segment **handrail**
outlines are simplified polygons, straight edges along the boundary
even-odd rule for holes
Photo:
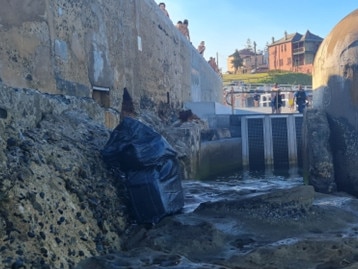
[[[267,108],[271,107],[271,102],[273,95],[278,91],[270,90],[260,92],[256,91],[241,91],[243,90],[237,91],[231,90],[229,91],[224,91],[224,103],[232,108],[232,112],[234,115],[234,110],[238,108],[242,109],[243,108],[253,108],[251,109],[260,108]],[[294,93],[297,90],[281,90],[280,93],[282,96],[282,108],[290,108],[290,112],[295,111],[295,107],[292,101],[294,97]],[[308,99],[308,106],[313,106],[313,95],[312,97],[313,92],[310,90],[306,91]],[[255,104],[254,97],[257,93],[259,95],[259,99]]]
[[[226,91],[230,91],[234,90],[234,92],[244,92],[251,93],[256,91],[260,93],[261,92],[271,92],[274,85],[272,84],[244,84],[240,85],[234,85],[236,86],[230,85],[224,85],[223,90]],[[280,84],[279,87],[280,91],[290,91],[288,92],[297,91],[298,89],[298,85],[290,84]],[[312,85],[301,85],[305,91],[308,91],[312,90]]]

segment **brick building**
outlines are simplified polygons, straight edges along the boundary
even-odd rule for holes
[[[304,35],[297,33],[289,34],[285,33],[284,37],[277,41],[273,41],[268,47],[269,56],[268,64],[269,62],[269,70],[280,70],[311,74],[315,55],[319,47],[323,40],[324,39],[307,31]]]
[[[241,58],[243,62],[242,61],[243,66],[241,67],[239,72],[249,72],[254,69],[258,67],[267,67],[267,63],[263,54],[264,53],[256,53],[251,49],[246,48],[239,51],[238,51]],[[227,71],[234,74],[235,70],[232,61],[234,59],[233,55],[230,55],[227,59]]]

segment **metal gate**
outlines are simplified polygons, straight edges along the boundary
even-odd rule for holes
[[[259,170],[263,168],[268,169],[289,169],[295,167],[301,167],[302,163],[301,145],[302,133],[302,114],[281,114],[271,115],[267,114],[265,115],[247,115],[241,117],[242,156],[243,165],[244,169],[253,170]]]

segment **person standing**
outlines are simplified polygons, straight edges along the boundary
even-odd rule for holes
[[[182,32],[189,42],[190,42],[190,34],[188,26],[189,23],[187,19],[186,18],[183,22]]]
[[[306,106],[307,100],[307,96],[305,91],[302,86],[303,85],[299,85],[298,91],[295,93],[294,98],[295,102],[297,106],[297,109],[299,113],[303,113],[304,110]]]
[[[182,25],[183,25],[182,21],[178,21],[176,25],[176,27],[181,33],[182,31]]]
[[[277,83],[275,83],[273,89],[272,87],[271,96],[271,101],[270,103],[272,111],[272,114],[277,113],[278,98],[278,96],[277,95],[280,90]],[[276,98],[277,100],[275,100]]]
[[[208,62],[211,67],[212,67],[215,72],[220,73],[218,66],[217,66],[215,58],[211,57],[210,58]]]
[[[199,54],[204,55],[204,52],[206,48],[205,43],[204,41],[201,41],[197,49],[199,53]]]
[[[273,100],[273,105],[274,109],[273,113],[275,113],[280,114],[281,112],[282,104],[283,104],[281,92],[279,89],[275,94]]]
[[[254,106],[257,107],[259,107],[260,97],[260,95],[256,90],[253,98],[254,102]]]
[[[167,10],[166,9],[166,4],[164,2],[160,2],[162,3],[159,3],[158,7],[159,5],[159,7],[164,13],[168,18],[169,16],[169,14]]]

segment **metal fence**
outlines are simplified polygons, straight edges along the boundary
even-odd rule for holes
[[[237,85],[225,86],[223,90],[224,100],[224,104],[232,107],[232,109],[244,109],[248,108],[253,109],[257,108],[257,110],[266,113],[270,113],[271,105],[271,101],[274,95],[277,91],[272,90],[273,85],[267,84],[243,84]],[[281,92],[282,100],[282,113],[296,113],[297,111],[296,106],[293,102],[294,94],[298,89],[298,85],[285,85],[278,85]],[[309,85],[302,85],[308,97],[308,101],[307,108],[313,105],[312,91],[312,87]],[[255,98],[256,94],[259,98],[257,99]]]

